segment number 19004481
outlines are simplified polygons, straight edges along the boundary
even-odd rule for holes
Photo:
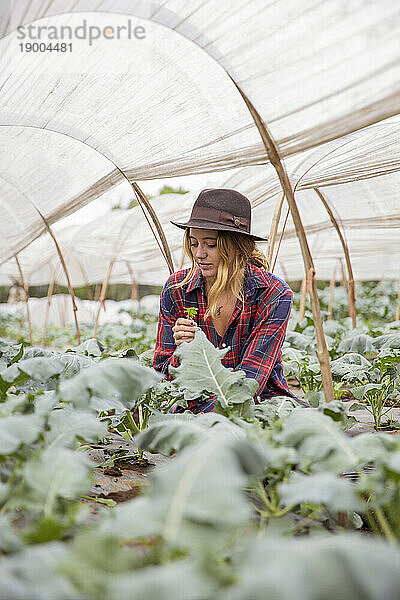
[[[72,52],[72,43],[56,43],[56,44],[41,42],[25,42],[19,44],[20,51],[23,52]]]

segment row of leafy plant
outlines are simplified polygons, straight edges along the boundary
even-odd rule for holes
[[[326,405],[321,398],[317,408],[301,408],[285,396],[254,405],[255,382],[221,365],[226,350],[216,349],[199,330],[193,342],[179,347],[180,366],[173,370],[174,381],[167,382],[145,364],[151,361],[152,350],[137,355],[134,349],[115,351],[92,339],[64,353],[0,342],[0,598],[51,600],[178,599],[187,600],[276,599],[397,598],[400,581],[400,438],[382,433],[364,433],[352,438],[346,433],[353,423],[340,400]],[[81,498],[93,494],[91,486],[95,466],[85,452],[90,444],[106,444],[110,429],[134,441],[140,449],[173,456],[167,465],[155,469],[142,496],[114,507],[101,506],[95,520]],[[217,393],[219,401],[217,412],[201,415],[167,413],[175,402],[185,407],[190,399]],[[285,362],[295,361],[287,348]]]
[[[331,360],[331,367],[334,384],[335,397],[356,400],[352,405],[351,410],[365,409],[370,412],[376,429],[398,427],[398,423],[392,418],[392,409],[400,405],[400,381],[399,376],[400,350],[400,321],[385,321],[384,315],[393,316],[396,304],[395,287],[391,282],[385,282],[379,287],[368,283],[359,286],[358,305],[364,309],[357,317],[357,327],[353,329],[349,316],[336,320],[326,311],[327,289],[319,292],[323,310],[325,335]],[[311,311],[306,309],[303,320],[299,323],[299,294],[295,298],[295,306],[290,319],[283,350],[283,362],[286,375],[295,379],[308,401],[314,406],[324,399],[322,388],[322,379],[317,355],[316,340]],[[343,305],[335,303],[335,310],[340,316],[348,311],[347,298],[344,293],[344,288],[335,288],[343,297]],[[391,303],[389,311],[388,298]],[[370,315],[365,313],[371,309]]]

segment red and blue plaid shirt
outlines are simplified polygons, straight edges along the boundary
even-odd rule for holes
[[[283,372],[281,361],[281,350],[293,302],[293,292],[283,280],[261,268],[249,263],[245,271],[244,288],[245,298],[244,309],[241,300],[237,301],[223,338],[218,334],[210,317],[203,319],[207,306],[203,277],[198,267],[191,280],[182,287],[178,288],[172,286],[181,282],[190,271],[186,269],[173,273],[164,284],[160,299],[160,310],[157,337],[153,365],[155,369],[167,375],[167,379],[171,379],[168,370],[169,365],[178,366],[179,362],[174,353],[177,347],[174,340],[172,328],[179,317],[187,318],[184,308],[195,306],[198,310],[195,320],[210,341],[218,348],[231,348],[221,361],[224,366],[245,371],[246,376],[257,380],[259,386],[255,396],[263,400],[279,395],[295,396],[290,390]],[[188,407],[195,412],[213,410],[216,401],[204,402]]]

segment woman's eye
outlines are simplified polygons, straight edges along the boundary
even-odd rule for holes
[[[208,246],[210,248],[215,248],[216,246],[216,244],[211,245],[210,243]]]

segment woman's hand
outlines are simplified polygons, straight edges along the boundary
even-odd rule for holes
[[[176,345],[178,346],[184,342],[191,342],[194,338],[194,334],[197,328],[197,326],[194,321],[184,318],[178,318],[175,323],[174,327],[172,327],[173,335]]]

